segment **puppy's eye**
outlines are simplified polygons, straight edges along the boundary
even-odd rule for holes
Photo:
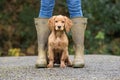
[[[58,21],[55,21],[56,24]]]
[[[64,23],[64,21],[61,22]]]

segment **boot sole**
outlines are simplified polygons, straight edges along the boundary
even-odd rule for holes
[[[45,64],[36,64],[35,67],[38,68],[46,68],[48,66]]]
[[[83,64],[73,64],[73,68],[82,68],[86,65]]]

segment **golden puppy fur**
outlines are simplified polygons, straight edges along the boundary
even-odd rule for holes
[[[47,67],[50,68],[52,68],[54,64],[55,63],[60,64],[60,67],[63,68],[67,66],[65,65],[72,65],[69,59],[68,46],[68,39],[66,33],[67,31],[68,33],[72,25],[72,21],[68,18],[66,16],[58,15],[59,16],[54,16],[48,20],[48,25],[51,31],[51,33],[48,39],[48,60],[49,62]]]

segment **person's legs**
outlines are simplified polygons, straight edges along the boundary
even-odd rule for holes
[[[81,5],[81,0],[67,0],[67,3],[70,15],[71,18],[79,17],[83,16]]]
[[[67,0],[68,7],[71,19],[72,19],[73,23],[73,27],[71,28],[72,36],[75,46],[75,54],[74,58],[73,67],[77,68],[81,68],[84,67],[84,63],[85,65],[84,60],[84,34],[86,27],[87,22],[87,18],[84,18],[82,13],[81,4],[81,0]]]
[[[48,20],[52,15],[53,10],[54,6],[54,2],[55,4],[54,0],[41,0],[41,6],[39,16],[39,18],[35,18],[34,21],[35,19],[35,24],[37,32],[38,44],[38,57],[36,65],[37,68],[43,67],[47,67],[46,51],[45,49],[47,42],[48,37],[50,32],[48,27],[47,24]]]
[[[39,15],[40,18],[50,18],[52,16],[53,10],[55,4],[55,0],[41,0],[41,5]]]

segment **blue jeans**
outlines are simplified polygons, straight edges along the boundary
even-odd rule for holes
[[[52,16],[53,10],[55,4],[55,0],[41,0],[41,5],[39,15],[39,17],[44,18],[50,18]],[[72,18],[76,17],[80,17],[83,16],[81,5],[81,0],[67,0],[68,9],[70,14],[71,19]]]

